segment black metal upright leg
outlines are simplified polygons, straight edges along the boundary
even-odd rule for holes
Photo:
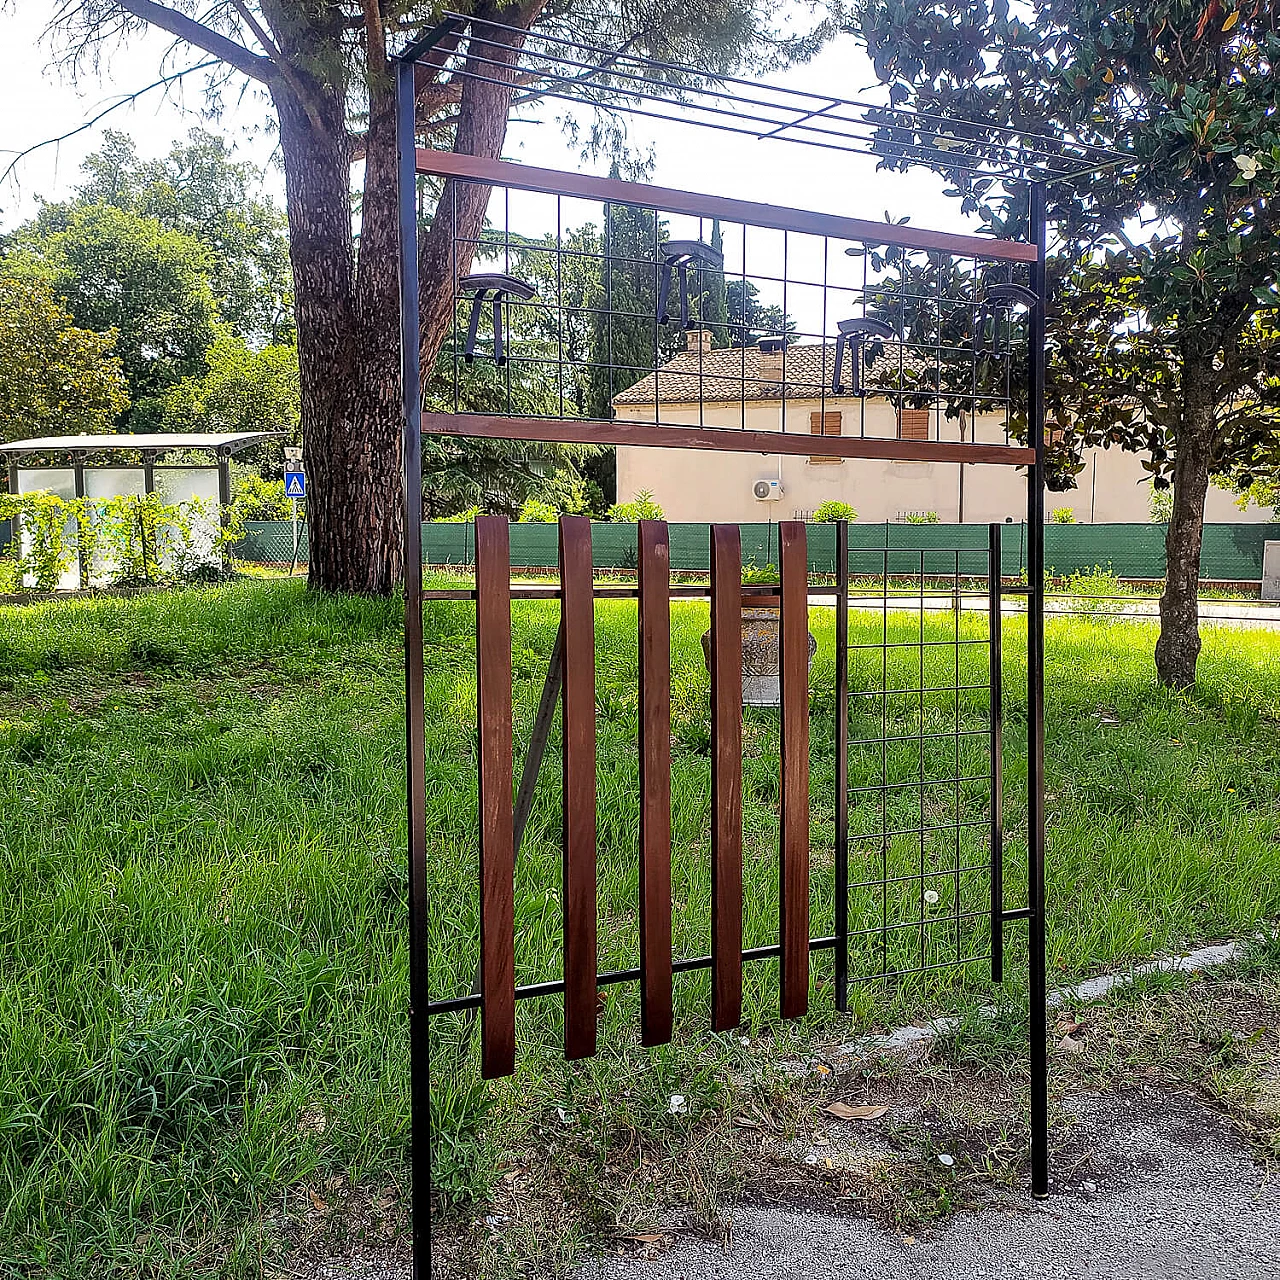
[[[1002,524],[989,524],[988,560],[989,731],[990,773],[990,905],[991,973],[992,982],[1003,982],[1003,932],[1004,918],[1003,867],[1004,857],[1002,744],[1003,740],[1002,577]]]
[[[848,1010],[848,976],[849,942],[848,912],[849,898],[848,871],[848,733],[849,698],[848,663],[849,567],[848,522],[842,520],[836,524],[836,625],[835,632],[836,660],[835,736],[836,776],[835,849],[835,972],[836,1006],[841,1013]]]
[[[406,756],[409,886],[409,1032],[410,1036],[412,1265],[414,1280],[431,1280],[431,1173],[428,919],[425,828],[425,699],[422,622],[422,581],[421,374],[418,269],[417,189],[414,64],[403,61],[397,71],[397,119],[403,422]]]
[[[1029,996],[1031,1035],[1031,1185],[1033,1197],[1046,1197],[1049,1189],[1045,852],[1044,599],[1044,504],[1045,350],[1047,295],[1046,250],[1046,190],[1037,182],[1030,190],[1030,233],[1038,255],[1031,268],[1031,284],[1037,300],[1031,309],[1029,329],[1029,424],[1036,460],[1028,477],[1028,777],[1029,781],[1028,814]]]

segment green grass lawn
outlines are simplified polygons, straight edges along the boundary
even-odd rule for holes
[[[28,1276],[244,1276],[261,1274],[311,1187],[380,1188],[394,1224],[407,1140],[406,960],[401,629],[397,604],[313,598],[299,582],[271,581],[200,591],[0,608],[0,1266]],[[1149,625],[1072,618],[1050,622],[1048,659],[1050,968],[1055,980],[1095,972],[1190,941],[1242,934],[1280,912],[1279,641],[1262,631],[1208,631],[1197,693],[1179,698],[1154,686]],[[476,1083],[472,1021],[455,1014],[436,1020],[437,1178],[445,1204],[465,1223],[518,1152],[534,1146],[553,1151],[558,1193],[574,1207],[557,1239],[618,1226],[621,1181],[637,1214],[658,1195],[617,1154],[637,1132],[686,1144],[703,1116],[725,1111],[763,1033],[778,1053],[829,1023],[842,1035],[851,1023],[831,1015],[830,954],[814,957],[813,1015],[797,1028],[776,1025],[776,966],[749,967],[747,1036],[708,1034],[706,975],[677,978],[677,1046],[640,1051],[634,990],[610,988],[596,1060],[563,1064],[555,1000],[521,1003],[517,1077],[488,1087]],[[442,602],[427,614],[428,785],[433,913],[432,989],[437,998],[469,990],[476,956],[473,607]],[[636,964],[635,605],[598,604],[601,967]],[[673,606],[674,933],[680,954],[705,953],[709,906],[707,684],[699,645],[706,605]],[[559,766],[550,752],[517,874],[518,980],[558,976]],[[747,945],[772,942],[776,930],[777,718],[763,710],[746,717]],[[813,929],[830,931],[833,827],[833,614],[813,612]],[[857,988],[855,1025],[867,1029],[940,1008],[970,1008],[993,999],[981,964]],[[985,900],[985,877],[955,870],[955,855],[983,857],[983,831],[893,843],[887,862],[905,875],[937,871],[938,913],[962,916]],[[1007,621],[1008,906],[1021,902],[1025,768],[1024,628]],[[518,756],[530,726],[557,620],[554,602],[514,606]],[[985,692],[891,696],[886,713],[900,732],[985,722]],[[902,930],[894,955],[940,964],[986,947],[984,923],[966,920],[936,930]],[[853,805],[853,879],[878,876],[880,852],[857,839],[882,819],[878,798]],[[943,743],[927,768],[981,774],[986,748],[980,738]],[[986,801],[983,781],[925,802],[938,828]],[[954,684],[954,651],[929,650],[925,686]],[[892,688],[918,687],[917,654],[904,649],[890,666]],[[853,892],[854,927],[878,920],[879,889]],[[1025,933],[1009,928],[1010,988],[1024,981]],[[985,677],[985,648],[962,650],[961,684]],[[855,654],[852,683],[879,680],[881,655]],[[920,882],[894,885],[891,912],[914,911]],[[921,801],[904,789],[890,824],[916,822]],[[852,784],[880,777],[879,752],[853,767]],[[951,637],[956,622],[947,614],[924,622],[931,639]],[[856,614],[851,638],[875,639],[880,620]],[[914,777],[916,747],[885,766]],[[961,618],[962,637],[981,637],[985,619]],[[879,729],[879,701],[852,729]],[[916,636],[921,621],[902,614],[895,634]],[[855,969],[875,967],[871,947],[857,945]],[[687,1096],[687,1113],[670,1115],[673,1093]]]

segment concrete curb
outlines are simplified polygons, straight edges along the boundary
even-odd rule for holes
[[[1194,972],[1228,963],[1242,952],[1247,942],[1237,941],[1203,947],[1180,956],[1158,958],[1124,972],[1105,975],[1050,992],[1047,1001],[1049,1009],[1098,1000],[1144,976],[1164,972]],[[957,1015],[930,1020],[921,1026],[900,1027],[886,1035],[862,1037],[839,1047],[837,1054],[861,1058],[898,1054],[927,1045],[940,1036],[948,1035],[963,1025],[965,1019]],[[999,1010],[987,1005],[978,1011],[981,1017],[994,1018]]]

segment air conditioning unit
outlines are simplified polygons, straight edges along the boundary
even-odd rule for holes
[[[781,483],[778,479],[760,479],[753,483],[753,496],[760,501],[779,501],[783,496],[783,489]]]

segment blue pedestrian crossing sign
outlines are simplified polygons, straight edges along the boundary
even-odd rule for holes
[[[285,471],[285,495],[290,498],[304,498],[306,494],[305,475],[300,471]]]

